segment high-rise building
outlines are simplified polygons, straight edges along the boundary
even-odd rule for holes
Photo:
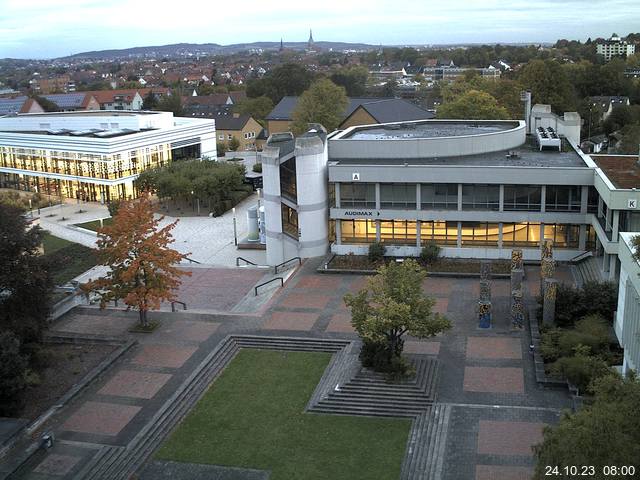
[[[621,56],[629,56],[635,54],[635,44],[623,40],[615,33],[607,40],[596,43],[596,53],[604,57],[605,61],[609,61],[612,57]]]

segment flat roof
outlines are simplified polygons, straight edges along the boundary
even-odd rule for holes
[[[545,149],[540,151],[533,136],[527,135],[526,142],[519,147],[507,150],[470,155],[444,157],[440,158],[434,157],[412,158],[332,158],[329,150],[329,163],[336,165],[406,165],[478,166],[533,167],[589,167],[582,158],[566,139],[562,139],[562,152],[555,149]]]
[[[106,117],[123,116],[128,117],[146,115],[153,115],[163,113],[158,111],[141,111],[111,110],[76,110],[78,111],[29,113],[14,115],[14,117],[58,117],[80,116],[97,117]]]
[[[393,140],[406,139],[451,137],[477,135],[499,132],[510,130],[519,127],[519,121],[498,121],[494,122],[486,121],[461,121],[431,120],[426,122],[399,123],[395,124],[355,127],[354,130],[341,138],[353,140]]]
[[[636,155],[589,155],[606,175],[616,188],[625,189],[640,188],[640,172],[639,157]]]

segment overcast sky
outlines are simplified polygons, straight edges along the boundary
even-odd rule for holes
[[[296,0],[277,1],[247,0],[236,2],[217,0],[192,0],[183,2],[162,0],[146,2],[132,0],[0,0],[0,57],[29,58],[50,58],[92,50],[169,44],[182,42],[227,44],[260,41],[307,41],[309,28],[313,29],[315,40],[359,42],[384,45],[494,42],[552,42],[559,38],[586,40],[587,37],[608,36],[613,32],[623,35],[640,30],[640,0],[417,0],[316,0],[312,1]]]

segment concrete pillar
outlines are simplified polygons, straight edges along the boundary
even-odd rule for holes
[[[555,307],[557,292],[557,282],[555,279],[547,278],[545,281],[545,285],[543,299],[543,324],[551,326],[555,324]]]
[[[284,261],[284,240],[282,230],[281,203],[280,178],[280,170],[279,147],[270,146],[266,146],[260,156],[263,167],[263,199],[265,214],[266,246],[267,250],[266,255],[267,265],[276,265]]]
[[[462,184],[458,184],[457,204],[457,209],[458,211],[462,211],[462,192],[463,188]]]
[[[421,246],[421,221],[418,220],[416,223],[416,247],[420,248]]]
[[[318,136],[303,136],[296,139],[295,147],[296,165],[297,199],[299,232],[298,245],[299,256],[306,258],[323,256],[327,253],[329,245],[328,216],[328,152],[326,143]]]
[[[617,276],[617,267],[618,259],[617,255],[610,255],[609,268],[608,280],[613,281],[615,281]]]
[[[618,237],[619,227],[619,221],[620,211],[618,210],[613,210],[612,217],[612,241],[617,241]]]
[[[606,218],[605,227],[605,231],[611,231],[612,227],[612,211],[609,207],[607,210],[605,220]]]
[[[499,187],[499,211],[502,212],[504,211],[504,186],[502,183]]]
[[[461,238],[461,222],[457,222],[457,247],[460,248],[462,247]]]
[[[380,210],[381,206],[381,202],[380,185],[381,184],[377,183],[375,185],[375,206],[376,210]]]
[[[585,223],[580,225],[579,236],[579,250],[583,250],[582,251],[586,250],[587,230]]]
[[[376,242],[378,242],[378,244],[381,240],[381,233],[380,220],[375,220],[376,232]]]
[[[604,254],[603,252],[602,263],[602,272],[607,273],[608,273],[610,264],[610,255],[605,252]]]
[[[416,209],[417,211],[421,210],[421,184],[417,183],[416,186]]]
[[[587,186],[582,186],[581,189],[581,202],[580,213],[583,214],[587,214],[588,212],[588,197],[589,187]]]
[[[546,190],[547,186],[546,185],[542,185],[541,188],[541,211],[543,214],[546,210]]]
[[[503,248],[503,223],[499,223],[498,226],[499,230],[498,237],[498,248],[501,249]]]
[[[341,186],[340,182],[337,182],[333,184],[335,185],[334,186],[335,204],[336,208],[341,208],[341,203],[340,196]]]
[[[341,234],[342,236],[341,229],[341,220],[336,218],[335,223],[335,232],[336,238],[335,242],[337,245],[341,245]]]

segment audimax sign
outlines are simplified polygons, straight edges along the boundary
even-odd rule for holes
[[[357,210],[348,210],[344,212],[344,215],[348,217],[377,217],[381,216],[379,211]]]

